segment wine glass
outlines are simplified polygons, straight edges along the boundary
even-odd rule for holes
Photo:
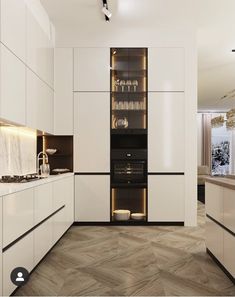
[[[121,80],[120,83],[120,87],[121,85],[122,92],[124,92],[126,83],[125,84],[125,80]]]
[[[138,85],[138,81],[137,80],[133,80],[132,83],[132,84],[134,87],[134,92],[136,92]]]
[[[127,80],[126,83],[127,88],[128,86],[128,91],[129,93],[132,85],[132,81],[131,80]]]
[[[115,91],[118,92],[118,88],[120,85],[120,81],[118,78],[115,82]]]

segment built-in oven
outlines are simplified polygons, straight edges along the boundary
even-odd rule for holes
[[[141,184],[143,185],[147,183],[147,161],[146,154],[147,154],[146,150],[112,150],[111,171],[111,178],[112,184],[125,184],[129,185],[131,184],[136,185]]]

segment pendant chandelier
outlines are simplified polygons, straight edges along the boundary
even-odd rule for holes
[[[224,124],[226,124],[226,127],[228,130],[235,129],[235,108],[230,110],[226,113],[226,116],[221,115],[216,117],[211,120],[211,124],[212,128],[218,128],[223,127]]]

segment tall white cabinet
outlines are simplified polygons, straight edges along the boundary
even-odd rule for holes
[[[94,173],[103,172],[110,173],[110,97],[109,93],[84,92],[80,92],[74,94],[74,111],[75,113],[74,118],[75,120],[74,125],[75,137],[74,135],[75,147],[75,172],[87,172]]]
[[[148,150],[148,221],[153,222],[184,222],[185,218],[185,179],[184,175],[185,169],[185,96],[184,92],[185,84],[185,57],[183,48],[149,48],[148,53]]]

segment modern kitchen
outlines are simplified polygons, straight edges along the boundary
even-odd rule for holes
[[[206,106],[208,97],[201,103],[201,76],[200,64],[203,56],[198,26],[213,24],[215,18],[208,19],[202,9],[201,1],[178,0],[0,0],[0,214],[0,296],[235,296],[235,154],[235,114],[233,97],[226,106]],[[213,159],[212,152],[218,151],[213,140],[214,134],[219,135],[223,147],[230,161],[228,165]],[[197,184],[199,167],[207,170],[201,185]],[[226,62],[235,63],[234,52]],[[225,8],[232,13],[233,2]],[[220,13],[220,8],[216,7],[214,17]],[[208,11],[214,6],[208,1]]]

